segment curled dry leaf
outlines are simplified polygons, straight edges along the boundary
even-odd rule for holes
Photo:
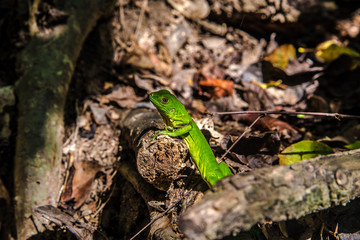
[[[191,82],[193,77],[197,72],[198,71],[194,68],[190,68],[192,69],[182,69],[174,73],[173,77],[172,75],[172,80],[170,85],[171,89],[178,91],[184,99],[187,99],[192,98],[193,91],[192,89],[192,85],[188,83]]]
[[[136,86],[149,92],[150,92],[154,91],[153,84],[154,82],[155,81],[147,78],[142,78],[144,77],[137,75],[139,74],[134,74],[134,81],[136,85]]]
[[[293,45],[291,44],[285,44],[283,45],[282,45],[277,48],[267,56],[263,59],[270,62],[271,62],[273,66],[281,69],[285,69],[288,65],[289,61],[295,59],[296,55],[296,51]]]
[[[249,82],[242,82],[243,87],[242,90],[244,91],[243,96],[244,96],[244,100],[249,103],[249,109],[247,110],[259,110],[264,109],[271,110],[275,109],[275,106],[272,99],[269,96],[265,90],[257,84],[256,84]]]
[[[234,82],[229,80],[225,80],[212,78],[207,78],[204,80],[200,80],[199,83],[200,90],[199,91],[201,95],[203,91],[205,91],[210,94],[210,97],[214,99],[218,99],[225,96],[231,96],[233,93]]]
[[[288,139],[292,141],[298,140],[301,136],[295,128],[294,128],[289,124],[281,120],[268,116],[266,116],[262,118],[254,125],[259,129],[264,130],[275,130],[279,131],[282,136],[286,139]],[[242,117],[242,120],[251,123],[257,118],[257,115],[251,114],[247,114]]]
[[[223,79],[225,75],[224,69],[223,69],[216,63],[212,61],[210,61],[210,62],[206,64],[202,67],[200,71],[199,71],[201,76],[206,79],[209,77],[212,78],[216,78]]]
[[[106,95],[103,97],[105,100],[109,100],[115,102],[121,107],[125,108],[129,108],[133,107],[136,103],[144,99],[143,97],[138,97],[135,92],[133,88],[129,86],[115,86],[113,90],[110,94]]]
[[[252,169],[260,168],[269,166],[273,165],[274,162],[278,160],[278,156],[274,155],[258,154],[253,154],[255,155],[250,155],[246,157],[248,163],[247,166]]]
[[[183,19],[180,19],[178,23],[174,24],[174,28],[171,32],[170,34],[165,40],[166,45],[170,55],[171,59],[173,59],[178,51],[185,43],[188,39],[188,38],[192,36],[192,30],[188,23]]]
[[[108,121],[106,115],[107,109],[104,107],[102,107],[97,104],[93,103],[89,103],[90,108],[93,116],[94,121],[99,125],[104,125],[108,123]]]
[[[168,51],[165,45],[160,43],[158,47],[162,50],[158,55],[154,53],[156,51],[149,51],[142,48],[138,45],[134,43],[134,48],[130,51],[126,53],[122,60],[122,65],[129,65],[135,68],[142,69],[151,70],[164,75],[170,75],[172,70],[171,68],[171,64],[169,64],[169,58]]]
[[[195,109],[199,112],[203,114],[206,112],[206,108],[202,100],[198,99],[194,99],[191,103],[191,107],[194,109]]]
[[[65,190],[61,197],[61,201],[66,204],[66,202],[73,201],[74,203],[74,209],[78,209],[85,201],[87,199],[92,187],[92,185],[96,177],[97,173],[104,172],[103,167],[96,162],[92,161],[75,161],[72,167],[71,166],[69,177],[66,186]]]
[[[263,133],[250,135],[243,138],[235,145],[231,151],[237,154],[244,155],[252,155],[260,153],[262,154],[273,155],[279,152],[280,143],[280,139],[279,135],[277,131],[267,131],[269,132]],[[225,151],[235,142],[238,136],[233,136],[227,135],[221,139],[221,145],[220,143],[221,148]]]
[[[277,153],[279,152],[280,144],[280,139],[279,135],[277,131],[271,131],[265,133],[255,134],[242,138],[234,147],[230,152],[230,154],[234,160],[250,168],[258,168],[271,165],[278,159]],[[228,135],[221,139],[221,147],[224,151],[228,149],[236,140],[238,136],[230,136]],[[241,171],[247,170],[242,167],[234,166]]]

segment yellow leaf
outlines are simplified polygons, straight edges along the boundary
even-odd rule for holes
[[[273,66],[281,69],[285,69],[287,66],[289,62],[289,60],[295,59],[296,55],[296,51],[293,45],[291,44],[284,44],[275,49],[274,51],[264,58],[264,60],[271,62]]]
[[[328,154],[333,153],[333,152],[332,148],[325,144],[320,142],[307,140],[304,140],[297,143],[293,144],[286,148],[278,155],[279,157],[279,161],[280,165],[289,165],[294,163],[299,162],[305,159],[313,158],[319,155],[324,155]]]
[[[342,46],[331,40],[322,43],[318,45],[316,49],[315,54],[319,59],[325,62],[330,62],[338,58],[340,55],[345,54],[354,57],[360,57],[360,54],[354,50],[351,49],[347,47]]]

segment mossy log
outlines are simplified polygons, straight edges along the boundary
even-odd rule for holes
[[[18,69],[21,76],[16,87],[16,92],[18,99],[18,120],[17,141],[15,161],[15,211],[18,239],[26,239],[40,231],[42,227],[32,221],[33,208],[39,205],[56,205],[61,183],[60,170],[60,164],[62,149],[63,127],[64,107],[69,86],[78,57],[85,39],[94,26],[101,15],[109,10],[113,4],[113,0],[92,0],[88,1],[80,0],[78,1],[56,1],[57,6],[52,6],[55,10],[60,10],[67,16],[63,21],[45,32],[33,27],[36,21],[30,17],[29,23],[31,38],[26,46],[17,57]],[[29,11],[38,11],[38,5],[41,1],[35,1]],[[34,12],[30,12],[28,16],[34,16]]]
[[[320,157],[308,160],[289,166],[277,166],[255,170],[245,175],[236,175],[224,179],[216,185],[212,190],[207,192],[202,200],[184,213],[180,220],[180,228],[189,239],[218,239],[236,232],[249,230],[255,223],[269,221],[275,222],[298,218],[311,213],[326,209],[332,206],[343,205],[360,195],[360,150],[354,150]]]

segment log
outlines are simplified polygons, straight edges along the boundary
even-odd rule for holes
[[[233,233],[249,230],[254,224],[269,221],[283,221],[296,218],[337,205],[343,205],[360,195],[360,150],[355,150],[320,157],[308,160],[289,166],[277,166],[255,170],[245,175],[236,175],[224,179],[214,186],[212,190],[207,192],[200,202],[186,211],[181,217],[179,222],[180,228],[188,239],[220,239]]]
[[[128,146],[136,154],[136,167],[139,173],[145,180],[156,188],[163,191],[167,191],[174,179],[177,178],[180,173],[185,166],[185,163],[188,152],[187,146],[183,140],[177,138],[163,137],[159,137],[157,141],[153,141],[152,138],[156,129],[163,129],[164,127],[163,120],[157,112],[146,109],[136,109],[127,112],[123,115],[124,117],[121,123],[122,134],[121,138],[124,139]]]
[[[179,139],[173,141],[173,139],[162,141],[152,141],[152,137],[155,129],[163,128],[163,121],[158,113],[147,109],[140,108],[127,111],[123,113],[119,124],[121,130],[120,143],[123,147],[122,151],[123,153],[119,168],[120,173],[134,188],[148,204],[149,213],[151,220],[155,219],[161,214],[157,209],[150,206],[149,202],[156,202],[165,201],[165,192],[169,187],[174,178],[182,168],[181,165],[185,159],[187,151],[183,150],[177,151],[177,149],[186,149],[186,145]],[[176,239],[180,239],[171,227],[171,218],[168,216],[162,216],[149,227],[149,238],[157,240]],[[129,154],[129,152],[134,153],[135,159],[129,156],[125,157],[125,153]]]

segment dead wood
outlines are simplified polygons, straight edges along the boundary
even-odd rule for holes
[[[128,113],[122,122],[122,137],[130,144],[130,148],[135,152],[136,158],[136,167],[141,176],[149,183],[158,189],[163,191],[167,191],[174,179],[178,177],[180,171],[184,168],[184,164],[188,151],[184,141],[176,138],[163,137],[159,137],[158,141],[153,141],[154,130],[164,128],[163,122],[160,116],[157,112],[144,109],[139,109],[128,112]]]
[[[277,166],[255,170],[245,175],[236,175],[225,179],[215,186],[212,190],[207,192],[201,202],[189,209],[180,217],[180,228],[189,239],[219,239],[232,233],[248,230],[257,222],[274,221],[282,221],[296,218],[337,205],[343,205],[360,195],[360,151],[356,150],[318,157],[289,166]]]
[[[145,109],[135,109],[124,113],[120,125],[121,130],[120,143],[126,149],[122,149],[122,152],[133,152],[136,157],[136,162],[130,157],[122,157],[119,169],[121,175],[132,184],[135,189],[147,203],[165,201],[164,192],[158,190],[166,191],[173,179],[171,178],[176,175],[179,170],[176,165],[180,166],[182,164],[175,164],[176,161],[182,163],[180,156],[182,157],[183,162],[186,155],[176,155],[179,151],[169,151],[176,154],[172,156],[160,154],[168,152],[169,149],[177,149],[177,146],[184,147],[182,143],[174,142],[170,145],[152,141],[154,130],[163,126],[161,116],[156,112]],[[151,225],[149,234],[152,239],[162,240],[171,239],[180,239],[174,231],[171,226],[171,219],[167,216],[163,216]],[[151,219],[156,219],[161,213],[155,208],[149,205],[148,208]],[[170,166],[169,163],[172,163],[171,158],[174,162],[174,166]]]
[[[45,218],[54,223],[60,227],[65,227],[77,237],[77,239],[86,240],[94,240],[93,235],[95,231],[89,224],[85,224],[78,221],[71,216],[63,212],[57,208],[53,206],[49,205],[44,205],[46,206],[40,206],[35,209],[35,212],[41,215]]]
[[[18,120],[17,141],[15,161],[15,186],[17,239],[26,239],[44,229],[40,224],[35,227],[31,219],[33,208],[39,205],[56,205],[61,183],[61,178],[59,174],[62,147],[64,106],[70,81],[81,49],[85,39],[101,15],[112,7],[113,1],[94,1],[56,2],[59,6],[52,6],[54,10],[61,9],[63,18],[60,23],[45,30],[33,25],[38,23],[33,19],[29,20],[31,39],[25,48],[17,57],[21,77],[17,84],[16,91],[18,98]],[[34,1],[29,14],[34,17],[41,1]]]

